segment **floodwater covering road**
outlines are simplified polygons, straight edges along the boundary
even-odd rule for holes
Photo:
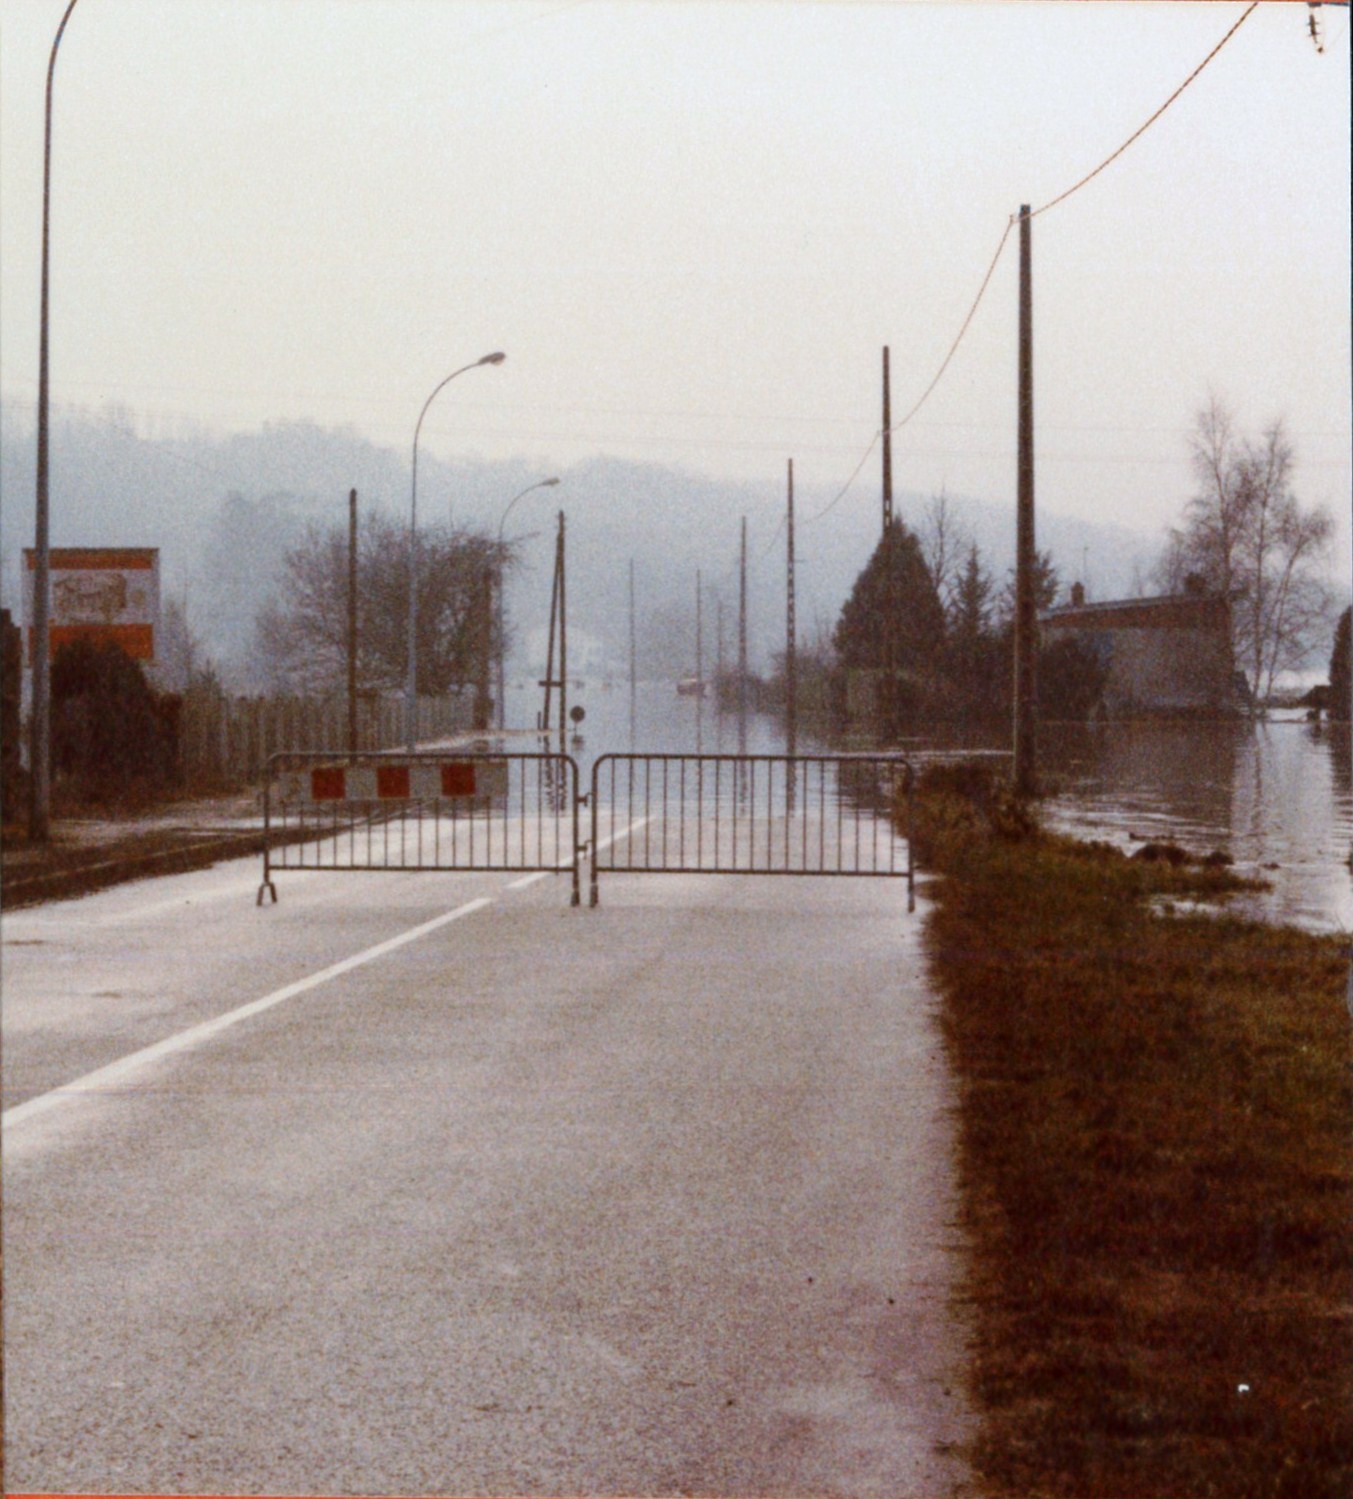
[[[599,909],[569,909],[566,878],[472,874],[294,874],[280,884],[280,904],[255,909],[256,860],[15,913],[4,920],[6,1481],[9,1491],[880,1495],[942,1495],[966,1477],[953,1446],[968,1434],[961,1327],[948,1300],[960,1269],[949,1084],[904,881],[610,876]]]

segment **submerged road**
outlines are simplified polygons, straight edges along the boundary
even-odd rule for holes
[[[3,921],[6,1485],[9,1492],[940,1496],[966,1477],[953,1446],[967,1435],[962,1334],[947,1300],[959,1268],[949,1087],[903,881],[609,875],[598,910],[570,909],[562,876],[295,873],[279,878],[280,904],[255,910],[256,860],[16,913]]]

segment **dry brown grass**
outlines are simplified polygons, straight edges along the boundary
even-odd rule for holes
[[[976,1252],[968,1290],[975,1327],[974,1391],[985,1420],[973,1457],[991,1493],[1027,1496],[1299,1496],[1310,1499],[1353,1493],[1353,1102],[1345,943],[1210,915],[1163,916],[1146,905],[1151,895],[1211,896],[1237,883],[1223,870],[1134,862],[1113,851],[1040,835],[1006,798],[953,778],[921,796],[919,842],[925,863],[944,874],[929,931],[934,971],[945,997],[945,1032],[962,1085],[961,1143],[966,1215]]]

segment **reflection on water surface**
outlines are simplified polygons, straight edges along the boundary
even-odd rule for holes
[[[1169,839],[1200,855],[1218,848],[1232,856],[1241,873],[1257,872],[1273,886],[1267,893],[1232,898],[1233,908],[1262,918],[1327,931],[1353,931],[1353,880],[1347,863],[1353,834],[1353,793],[1348,726],[1310,723],[1299,716],[1256,722],[1045,725],[1039,733],[1040,775],[1051,792],[1045,807],[1051,824],[1078,836],[1103,839],[1130,851],[1146,839]],[[712,701],[678,697],[672,683],[640,683],[631,720],[629,684],[617,682],[609,691],[594,683],[569,695],[587,706],[581,744],[572,748],[586,788],[593,757],[606,752],[651,751],[783,753],[783,726],[769,715],[751,715],[743,737],[734,715],[718,713]],[[509,723],[532,723],[541,695],[531,690],[508,694]],[[910,739],[906,747],[956,747],[954,738]],[[831,747],[801,731],[798,749],[809,753]]]
[[[1047,805],[1052,825],[1081,836],[1101,838],[1131,850],[1141,839],[1171,839],[1197,854],[1220,848],[1231,856],[1242,873],[1257,872],[1273,886],[1267,893],[1233,898],[1232,908],[1267,919],[1322,930],[1353,930],[1353,881],[1347,863],[1353,829],[1348,727],[1288,718],[1253,723],[1070,725],[1046,726],[1040,739],[1041,770],[1053,791]]]

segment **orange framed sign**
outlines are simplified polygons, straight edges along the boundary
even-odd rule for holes
[[[85,638],[117,644],[135,660],[154,661],[160,599],[159,552],[157,548],[53,548],[50,552],[50,653],[72,639]],[[24,620],[30,667],[34,656],[33,612],[36,552],[30,548],[24,550],[23,591]]]

